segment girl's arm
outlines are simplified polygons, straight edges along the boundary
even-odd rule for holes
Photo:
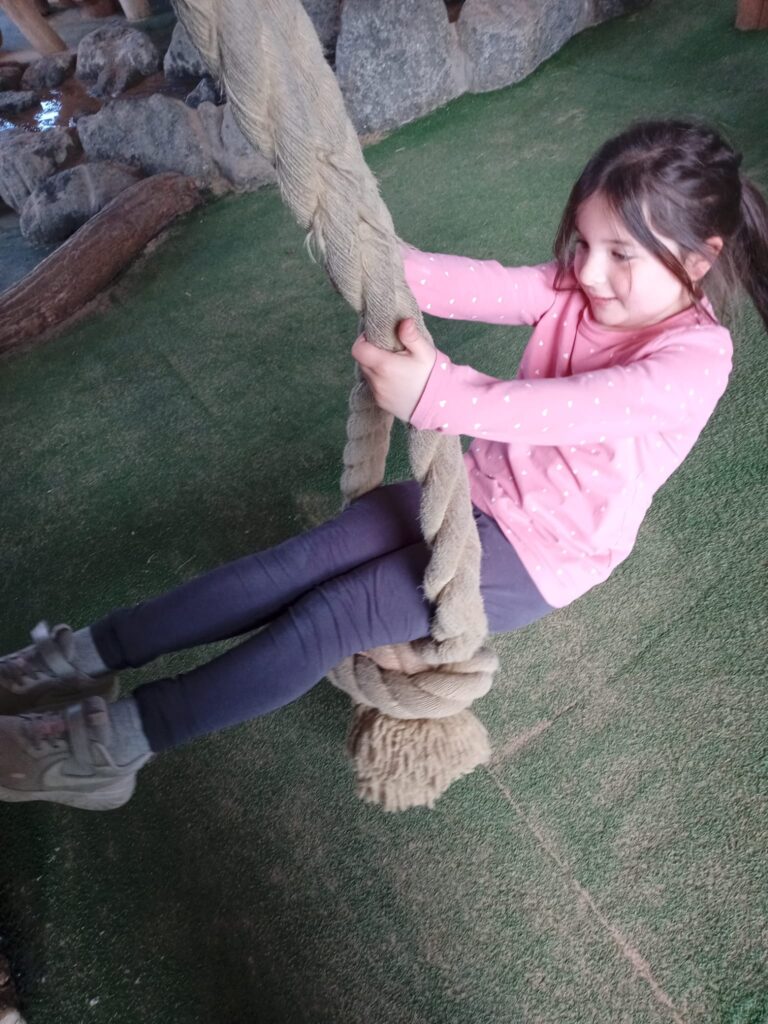
[[[505,267],[493,260],[480,260],[460,256],[422,252],[401,242],[401,252],[406,280],[422,312],[445,318],[471,320],[500,324],[535,324],[548,310],[555,298],[554,288],[555,264],[527,267]]]
[[[448,356],[438,350],[433,370],[409,422],[416,427],[510,443],[519,442],[535,445],[564,445],[691,428],[696,423],[701,430],[725,388],[731,366],[730,334],[722,327],[702,327],[626,365],[564,377],[534,380],[499,380],[467,366],[453,364]]]

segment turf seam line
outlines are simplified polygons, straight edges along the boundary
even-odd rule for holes
[[[520,733],[516,733],[509,741],[494,749],[492,764],[498,764],[518,754],[525,749],[557,723],[560,718],[574,710],[579,706],[579,702],[575,701],[548,718],[540,720],[532,726]]]
[[[152,353],[167,365],[173,378],[183,387],[197,404],[201,406],[209,420],[209,424],[218,428],[229,424],[213,409],[196,389],[182,369],[178,366],[166,352],[159,350]],[[224,433],[232,433],[226,429]]]
[[[511,793],[491,769],[486,766],[483,770],[487,773],[500,791],[503,797],[530,831],[549,858],[555,863],[580,900],[595,917],[601,926],[606,931],[636,974],[648,984],[656,1001],[667,1010],[675,1024],[687,1024],[686,1019],[679,1013],[670,997],[654,977],[649,963],[623,933],[602,912],[589,892],[578,880],[571,869],[546,838],[542,830],[533,823],[522,808],[515,800]]]
[[[668,617],[662,626],[655,631],[651,639],[637,648],[628,659],[623,663],[611,674],[604,679],[604,686],[608,687],[624,678],[637,664],[642,662],[647,652],[665,639],[678,628],[682,620],[688,618],[698,603],[698,597],[693,597],[689,605],[684,608],[677,609],[677,613],[672,617]],[[716,589],[714,584],[709,590]]]

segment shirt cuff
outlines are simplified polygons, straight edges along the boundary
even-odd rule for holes
[[[437,348],[435,362],[422,394],[408,422],[417,429],[429,429],[447,433],[453,433],[450,428],[450,423],[445,420],[445,415],[440,404],[448,390],[450,375],[453,365],[449,357]]]

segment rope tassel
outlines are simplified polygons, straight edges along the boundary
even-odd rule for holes
[[[365,801],[380,804],[385,811],[401,811],[419,806],[430,808],[452,783],[488,761],[491,754],[487,731],[474,715],[467,711],[441,719],[395,719],[373,708],[356,706],[347,742],[347,752],[353,762],[356,778],[358,796]]]
[[[347,752],[353,763],[359,796],[364,800],[381,804],[385,811],[399,811],[418,806],[431,807],[452,783],[489,760],[490,748],[487,732],[477,718],[465,708],[489,690],[499,660],[494,652],[484,647],[468,660],[442,665],[428,665],[409,644],[382,646],[345,660],[329,674],[335,685],[349,694],[356,705],[347,743]]]

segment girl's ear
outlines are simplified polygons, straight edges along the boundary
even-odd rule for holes
[[[712,236],[706,240],[705,247],[711,255],[707,256],[697,253],[692,253],[688,255],[684,261],[685,267],[692,281],[699,281],[708,272],[720,253],[723,247],[723,239],[719,236]]]

